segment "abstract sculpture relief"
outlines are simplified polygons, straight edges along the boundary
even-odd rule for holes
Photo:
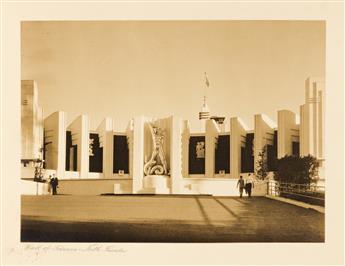
[[[196,158],[199,159],[205,158],[205,142],[197,142],[196,149]]]
[[[147,175],[167,175],[168,171],[167,169],[167,165],[163,149],[164,133],[162,129],[156,126],[152,123],[148,123],[150,129],[152,140],[153,145],[153,149],[152,154],[149,160],[145,163],[144,168],[144,174]]]

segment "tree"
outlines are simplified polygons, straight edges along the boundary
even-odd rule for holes
[[[308,185],[316,181],[318,174],[319,162],[314,156],[309,155],[304,157],[290,156],[285,156],[277,160],[277,171],[274,172],[274,179],[280,182],[287,183],[304,184]]]
[[[256,175],[259,179],[263,179],[262,180],[266,178],[268,174],[267,156],[267,145],[265,145],[260,153],[258,154],[259,158],[256,165]]]

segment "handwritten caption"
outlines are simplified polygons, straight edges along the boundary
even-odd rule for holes
[[[40,245],[26,244],[23,248],[24,251],[41,252],[45,253],[48,252],[105,252],[120,253],[124,253],[127,251],[126,250],[122,248],[115,245],[93,244],[92,244],[85,246],[81,246],[77,247],[73,246],[69,246],[60,244],[52,244],[44,245],[46,244]]]

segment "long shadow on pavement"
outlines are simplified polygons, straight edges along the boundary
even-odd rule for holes
[[[308,210],[298,207],[264,198],[255,198],[240,206],[235,198],[220,198],[214,197],[207,199],[222,207],[216,211],[220,213],[227,212],[231,217],[222,216],[223,225],[215,225],[218,216],[212,216],[214,205],[203,206],[199,198],[194,197],[203,219],[194,221],[155,219],[139,222],[128,221],[124,222],[116,221],[68,221],[48,220],[38,216],[31,217],[22,215],[21,232],[21,242],[169,242],[173,243],[234,242],[324,242],[324,215],[315,211]]]

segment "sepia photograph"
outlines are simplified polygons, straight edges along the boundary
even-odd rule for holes
[[[252,2],[214,1],[33,1],[5,1],[0,3],[0,110],[0,158],[0,265],[343,265],[344,259],[344,3],[316,1],[301,2],[291,1]]]
[[[21,175],[22,185],[21,208],[21,241],[26,242],[317,242],[325,242],[324,109],[325,76],[325,21],[205,21],[22,21],[21,26]]]

